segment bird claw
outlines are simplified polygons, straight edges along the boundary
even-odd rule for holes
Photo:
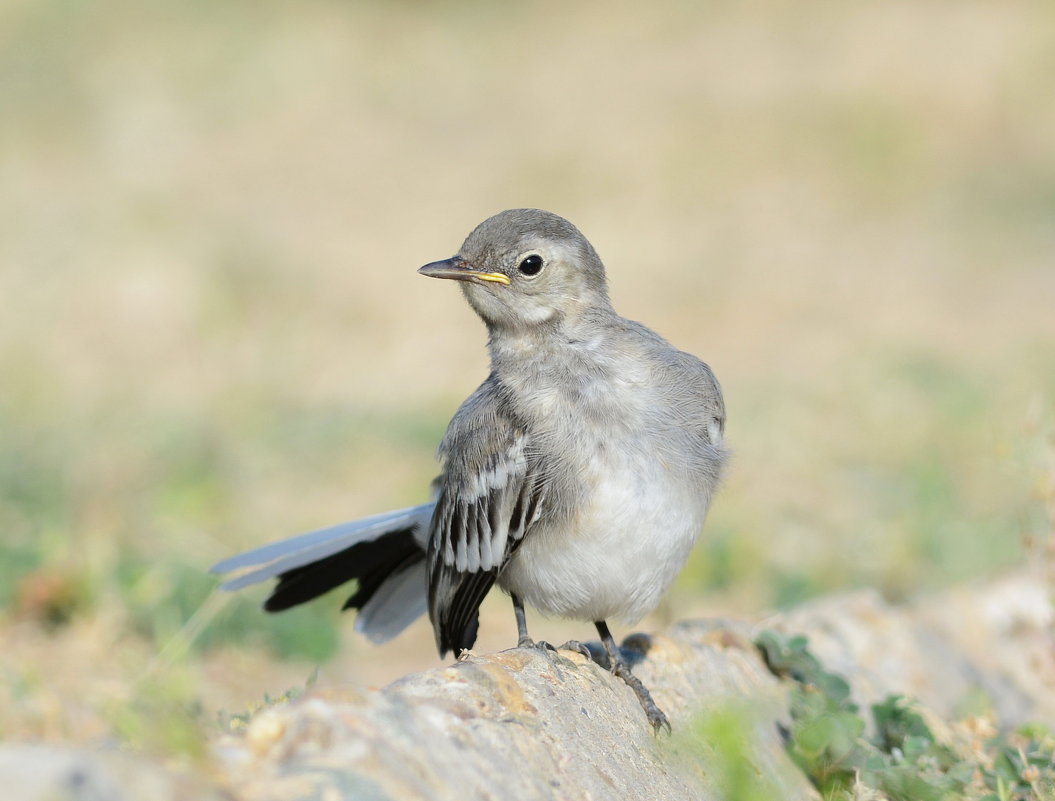
[[[672,734],[672,728],[669,720],[663,712],[653,704],[651,708],[645,708],[646,714],[656,736],[658,736],[662,728],[668,736]]]
[[[543,640],[535,641],[528,637],[519,637],[517,645],[518,648],[530,648],[546,652],[556,652],[558,649],[549,643]]]
[[[529,638],[519,638],[517,645],[518,648],[531,648],[548,653],[558,654],[561,651],[571,651],[580,654],[589,660],[594,662],[594,655],[586,645],[576,640],[570,640],[559,646],[555,646],[548,642],[543,640],[536,641]]]
[[[672,728],[668,718],[655,702],[650,693],[641,680],[634,676],[627,664],[620,660],[614,664],[611,670],[612,674],[622,679],[636,695],[643,710],[657,737],[662,728],[670,736]]]
[[[556,650],[572,651],[580,654],[590,661],[594,661],[593,654],[587,646],[581,642],[576,640],[568,640]]]

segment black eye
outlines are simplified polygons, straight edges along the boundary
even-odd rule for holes
[[[532,254],[525,257],[519,264],[517,269],[522,274],[526,276],[531,277],[538,275],[541,271],[543,267],[543,259],[538,254]]]

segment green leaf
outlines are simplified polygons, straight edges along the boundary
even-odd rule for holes
[[[871,709],[876,729],[875,741],[877,746],[886,753],[890,753],[896,748],[904,750],[907,738],[912,737],[922,739],[929,743],[934,741],[933,734],[920,715],[912,709],[908,701],[900,695],[891,695],[880,703],[873,705]]]

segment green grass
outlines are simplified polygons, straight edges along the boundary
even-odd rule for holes
[[[968,742],[938,737],[909,699],[892,695],[870,708],[871,733],[866,736],[866,721],[858,706],[850,700],[850,686],[839,676],[827,671],[809,651],[806,637],[785,638],[769,631],[760,634],[756,642],[772,672],[790,683],[791,728],[787,737],[787,752],[826,800],[846,801],[867,796],[866,791],[878,792],[892,801],[937,801],[959,799],[986,801],[1044,801],[1055,797],[1055,733],[1041,725],[1025,725],[1014,731],[1000,732],[983,720],[972,719],[964,731],[989,732]]]

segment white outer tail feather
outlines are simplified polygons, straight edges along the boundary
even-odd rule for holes
[[[427,605],[425,589],[426,569],[424,559],[391,575],[378,589],[368,603],[363,606],[356,619],[354,628],[377,645],[393,638],[426,612]]]

